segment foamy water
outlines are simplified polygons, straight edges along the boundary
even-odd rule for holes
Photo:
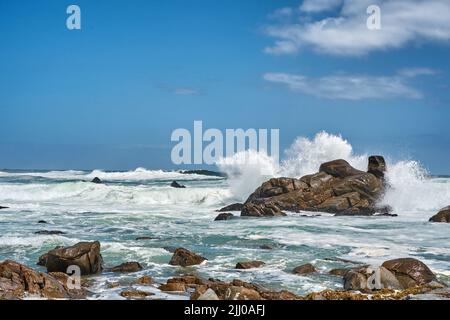
[[[317,171],[320,163],[338,158],[344,158],[357,168],[364,170],[367,165],[367,155],[354,154],[351,144],[340,137],[321,133],[312,139],[298,138],[287,151],[283,161],[279,166],[269,157],[252,152],[250,156],[258,158],[258,165],[243,165],[237,157],[222,160],[218,168],[229,174],[229,179],[151,170],[141,168],[128,172],[84,171],[0,172],[0,205],[11,207],[0,211],[0,260],[13,259],[35,268],[38,256],[58,245],[70,245],[83,240],[100,240],[106,266],[111,266],[127,261],[138,261],[145,267],[140,273],[126,275],[107,273],[92,278],[93,299],[113,298],[120,299],[119,293],[140,275],[151,275],[159,283],[186,270],[168,265],[171,255],[168,249],[182,246],[199,253],[208,258],[207,264],[188,269],[203,276],[229,280],[237,278],[263,284],[276,290],[287,289],[300,294],[330,288],[342,288],[341,279],[326,274],[331,268],[352,266],[337,259],[341,258],[363,263],[378,264],[388,259],[411,256],[422,260],[445,281],[450,281],[450,224],[428,223],[429,218],[441,208],[450,204],[450,178],[430,178],[425,170],[415,161],[388,162],[387,180],[391,186],[381,202],[392,206],[398,217],[334,217],[328,213],[317,217],[302,217],[302,213],[291,213],[285,218],[240,218],[228,221],[214,222],[217,208],[245,198],[262,182],[272,176],[299,176]],[[240,271],[233,269],[236,262],[249,259],[266,261],[266,265],[259,269]],[[305,276],[292,275],[291,271],[295,266],[312,262],[322,273]],[[155,298],[186,300],[187,296],[165,294],[154,288],[144,288],[155,293]],[[33,234],[43,229],[65,231],[64,235],[50,236]],[[179,190],[169,187],[171,180],[179,180],[188,187]],[[108,288],[107,282],[119,281],[122,285],[118,288]],[[105,184],[94,184],[89,181],[97,175]],[[135,237],[150,236],[152,240],[136,241]],[[260,245],[272,245],[273,250],[261,250]],[[48,224],[38,224],[38,220],[46,220]]]

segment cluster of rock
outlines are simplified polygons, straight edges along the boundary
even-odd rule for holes
[[[380,156],[370,156],[369,161],[368,171],[364,172],[353,168],[346,160],[334,160],[321,165],[318,173],[298,178],[274,178],[264,183],[251,194],[244,204],[240,216],[251,216],[255,217],[268,216],[285,216],[284,211],[319,211],[333,213],[340,215],[372,215],[378,212],[383,213],[388,212],[388,208],[377,208],[377,202],[383,194],[385,188],[384,173],[386,169],[384,158]]]

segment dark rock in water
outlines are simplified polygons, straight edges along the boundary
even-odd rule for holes
[[[378,178],[380,179],[384,179],[384,175],[386,171],[386,163],[384,157],[380,156],[370,156],[369,159],[368,169],[368,173],[370,173],[374,175]]]
[[[171,253],[174,253],[177,249],[177,247],[171,246],[167,246],[163,247],[163,249]]]
[[[245,269],[258,268],[266,264],[262,261],[242,261],[244,262],[239,262],[237,263],[235,268],[238,269]]]
[[[403,289],[405,289],[419,285],[424,285],[436,280],[435,274],[422,262],[416,259],[412,258],[401,258],[387,261],[382,264],[382,266],[394,274],[398,280],[401,285]]]
[[[39,220],[38,223],[42,224],[46,224],[47,222],[44,220]]]
[[[232,213],[220,213],[214,220],[214,221],[218,221],[229,220],[235,217],[234,216]]]
[[[265,244],[263,245],[262,245],[258,248],[265,250],[273,250],[273,247],[269,245]]]
[[[281,210],[277,205],[269,203],[270,204],[254,203],[248,203],[244,205],[244,207],[241,212],[241,216],[256,217],[266,217],[281,216],[285,216],[287,215],[283,212]]]
[[[43,298],[56,299],[67,299],[71,298],[78,299],[83,298],[86,294],[85,290],[81,289],[71,289],[67,288],[68,278],[66,274],[53,273],[49,274],[41,273],[16,262],[9,260],[0,263],[0,300],[7,299],[20,299],[27,295],[35,295]]]
[[[145,240],[153,240],[158,239],[157,237],[143,236],[135,238],[136,241]]]
[[[449,206],[442,209],[435,215],[428,220],[431,222],[439,222],[450,223],[450,206]]]
[[[316,271],[315,267],[311,264],[308,263],[297,267],[293,269],[293,273],[298,274],[307,274],[316,272]]]
[[[152,285],[154,282],[153,278],[149,276],[142,276],[136,280],[136,284],[146,286]]]
[[[109,269],[107,269],[107,271],[114,272],[137,272],[142,270],[144,268],[137,262],[126,262],[119,265]]]
[[[185,174],[195,174],[208,176],[223,177],[227,177],[227,174],[225,173],[218,172],[207,170],[182,170],[184,171],[180,171],[180,173]]]
[[[100,251],[100,244],[97,240],[93,242],[81,242],[74,245],[75,246],[57,248],[52,250],[47,253],[46,262],[45,266],[46,266],[48,272],[66,272],[68,267],[74,265],[80,267],[81,273],[82,275],[95,274],[101,272],[103,260]]]
[[[143,299],[150,296],[154,295],[153,293],[140,290],[130,289],[132,290],[125,290],[121,292],[120,293],[121,296],[128,299]]]
[[[173,181],[170,186],[174,188],[186,188],[185,186],[180,184],[176,181]]]
[[[398,217],[398,214],[384,213],[378,213],[373,216],[379,216],[394,217]]]
[[[67,233],[57,230],[41,230],[36,232],[33,234],[42,235],[60,235],[65,234]]]
[[[100,178],[96,177],[91,181],[92,183],[101,184],[102,182],[102,180]]]
[[[244,205],[241,203],[236,203],[229,205],[218,210],[216,211],[221,212],[236,211],[240,211],[242,210]]]
[[[344,215],[372,215],[380,211],[385,212],[390,208],[377,208],[377,201],[383,194],[385,186],[383,180],[370,173],[363,172],[352,167],[344,160],[335,160],[321,165],[320,172],[297,179],[291,178],[273,178],[265,182],[251,194],[245,203],[241,212],[241,216],[271,216],[284,215],[283,210],[296,212],[303,211],[319,211]]]
[[[177,265],[185,267],[195,265],[201,264],[202,262],[206,260],[207,259],[203,257],[186,249],[182,248],[177,248],[174,253],[169,263],[171,265],[177,266],[175,265]]]
[[[3,209],[8,209],[10,207],[0,206],[0,210]]]

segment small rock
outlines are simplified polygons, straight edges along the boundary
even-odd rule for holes
[[[120,293],[120,295],[123,297],[131,299],[141,299],[154,295],[154,294],[149,292],[138,290],[125,290]]]
[[[208,288],[205,292],[198,297],[197,300],[219,300],[219,298],[215,292],[210,288]]]
[[[271,250],[275,249],[271,246],[267,244],[263,244],[265,245],[262,245],[258,248],[265,250]]]
[[[174,188],[186,188],[185,186],[180,184],[176,181],[173,181],[170,186]]]
[[[145,240],[152,240],[157,239],[156,237],[142,236],[143,237],[139,237],[135,238],[136,241]]]
[[[107,270],[113,272],[137,272],[142,270],[144,268],[137,262],[126,262]]]
[[[262,261],[242,261],[244,262],[239,262],[237,263],[235,268],[238,269],[245,269],[258,268],[266,264]]]
[[[101,184],[102,182],[102,180],[100,178],[96,177],[90,182],[97,184]]]
[[[294,268],[293,273],[298,274],[305,274],[312,273],[316,272],[316,271],[315,267],[311,264],[308,263]]]
[[[41,230],[36,232],[33,234],[42,235],[60,235],[65,234],[67,233],[57,230]]]
[[[218,221],[229,220],[235,217],[234,216],[232,213],[220,213],[214,220],[214,221]]]
[[[149,276],[143,276],[139,278],[138,278],[136,282],[136,284],[141,285],[146,285],[144,286],[152,285],[154,282],[153,278]]]
[[[254,217],[265,217],[282,216],[286,216],[286,212],[285,214],[279,207],[274,204],[254,203],[246,203],[243,208],[241,212],[241,216]]]
[[[10,207],[0,206],[0,210],[3,209],[8,209]]]
[[[169,283],[163,284],[158,288],[162,291],[169,292],[185,292],[186,290],[185,284],[181,283],[173,282],[175,283]]]
[[[177,266],[175,265],[177,265],[185,267],[195,265],[201,264],[202,262],[206,260],[207,259],[203,257],[186,249],[182,248],[177,248],[174,253],[169,263],[171,265]]]
[[[435,215],[428,220],[431,222],[437,222],[450,223],[450,206],[447,207],[442,209]]]
[[[240,211],[242,210],[244,205],[241,203],[236,203],[229,205],[218,210],[216,211],[220,212],[235,211]]]
[[[46,224],[48,223],[44,220],[39,220],[38,223],[42,224]]]

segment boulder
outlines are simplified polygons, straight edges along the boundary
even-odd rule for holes
[[[100,244],[97,240],[93,242],[81,242],[69,247],[62,247],[56,248],[48,252],[46,256],[41,256],[43,263],[45,258],[45,266],[48,272],[65,272],[69,266],[75,265],[79,267],[82,275],[95,274],[101,272],[103,260],[100,251]]]
[[[274,249],[271,245],[265,244],[261,245],[260,244],[259,248],[265,250],[272,250]]]
[[[243,261],[237,263],[235,268],[238,269],[245,269],[258,268],[266,264],[262,261]]]
[[[241,203],[236,203],[229,205],[218,210],[216,211],[220,212],[235,211],[241,211],[243,207],[243,204]]]
[[[442,209],[435,215],[428,220],[431,222],[439,222],[450,223],[450,206],[449,206]]]
[[[297,267],[293,269],[293,273],[296,274],[307,274],[316,272],[316,271],[315,267],[311,264],[308,263]]]
[[[102,180],[100,178],[96,177],[95,177],[90,181],[93,183],[97,184],[101,184],[102,182]]]
[[[126,262],[107,270],[113,272],[137,272],[142,270],[144,268],[137,262]]]
[[[436,281],[436,277],[434,273],[422,262],[416,259],[412,258],[401,258],[387,261],[382,264],[382,266],[394,274],[403,289],[405,289],[419,285],[424,285]]]
[[[377,208],[377,202],[383,194],[385,186],[383,179],[371,173],[358,170],[354,168],[345,160],[339,159],[322,164],[318,173],[304,176],[299,179],[289,178],[273,178],[265,182],[248,197],[241,211],[241,216],[252,216],[256,217],[271,216],[282,216],[286,214],[282,211],[318,211],[332,213],[339,215],[372,215],[378,212],[389,213],[389,208]],[[376,155],[372,160],[370,167],[373,172],[377,168],[381,173],[383,166],[382,157]],[[375,159],[379,166],[375,166]]]
[[[397,279],[394,274],[385,268],[381,266],[381,267],[374,269],[370,267],[364,267],[351,269],[343,275],[344,283],[344,289],[349,290],[365,292],[370,292],[374,290],[389,289],[393,289],[398,290],[402,289],[402,287]]]
[[[174,253],[169,263],[171,265],[177,266],[177,265],[185,267],[200,264],[206,260],[207,259],[203,257],[186,249],[182,248],[177,248]]]
[[[221,213],[213,220],[216,221],[220,221],[229,220],[235,217],[234,216],[232,213]]]
[[[68,276],[65,274],[47,274],[38,272],[21,264],[10,260],[0,263],[0,300],[5,299],[20,299],[27,295],[37,296],[39,297],[53,299],[83,298],[86,294],[85,290],[81,289],[69,289],[67,286],[67,282]]]
[[[384,177],[386,170],[386,163],[384,157],[380,156],[370,156],[369,159],[368,169],[368,173],[370,173],[374,175],[378,178],[380,179],[384,179]]]
[[[170,283],[162,284],[159,288],[160,290],[166,292],[185,292],[186,290],[186,288],[184,284],[183,283],[173,282],[174,283]]]
[[[170,186],[174,188],[186,188],[185,186],[180,184],[176,181],[173,181]]]
[[[62,235],[67,233],[57,230],[41,230],[39,231],[34,232],[34,234],[41,235]]]
[[[136,280],[136,284],[146,286],[152,285],[154,282],[153,278],[149,276],[142,276]]]

